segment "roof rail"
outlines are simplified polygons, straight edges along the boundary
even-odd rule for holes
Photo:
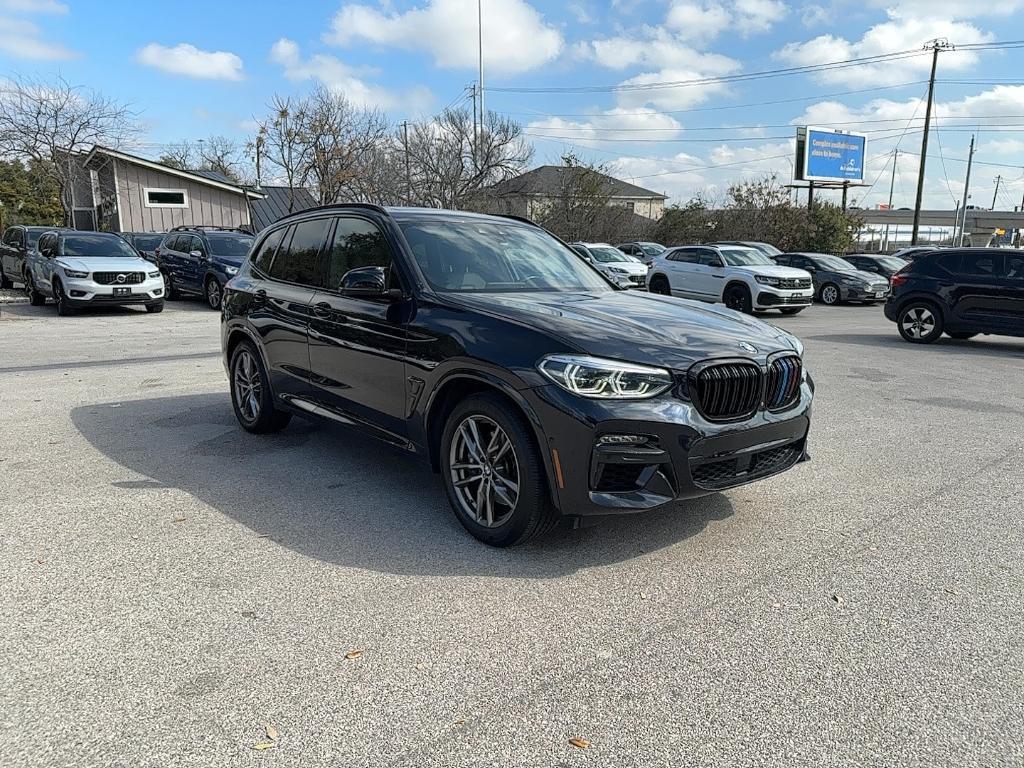
[[[345,209],[364,210],[368,209],[384,215],[388,215],[387,210],[382,206],[370,203],[348,202],[342,203],[334,203],[316,206],[287,214],[274,222],[276,224],[294,217],[313,212],[329,210]]]
[[[168,230],[169,232],[188,231],[218,231],[237,232],[247,234],[253,234],[249,231],[242,227],[234,227],[210,225],[180,225]]]

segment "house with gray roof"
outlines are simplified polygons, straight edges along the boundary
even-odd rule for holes
[[[607,199],[607,205],[620,206],[637,215],[653,221],[659,219],[664,213],[667,196],[582,166],[564,165],[560,166],[546,165],[494,185],[487,190],[491,204],[503,212],[533,219],[539,218],[557,202],[568,196],[587,194]]]

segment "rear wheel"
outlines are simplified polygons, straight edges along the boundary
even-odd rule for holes
[[[165,299],[172,301],[179,299],[179,295],[172,283],[169,274],[162,271],[161,274],[163,278]]]
[[[670,285],[668,279],[662,275],[656,275],[650,282],[648,290],[649,292],[661,295],[671,295]]]
[[[783,315],[794,315],[798,314],[803,311],[806,307],[790,307],[786,308],[781,308],[780,311]]]
[[[819,293],[819,297],[821,302],[826,305],[831,306],[837,305],[840,301],[841,297],[840,289],[833,283],[825,283],[822,287]]]
[[[0,271],[0,288],[13,288],[13,283],[5,274],[1,268]]]
[[[442,475],[448,499],[460,523],[477,539],[491,546],[506,547],[523,543],[550,530],[560,518],[549,499],[542,459],[527,425],[516,409],[500,396],[479,393],[457,405],[446,423],[440,447]]]
[[[752,313],[752,301],[749,289],[743,285],[734,284],[727,287],[723,299],[726,306],[731,309],[748,314]]]
[[[53,288],[53,293],[57,308],[57,312],[59,316],[70,316],[76,314],[76,309],[67,297],[61,284],[58,280],[53,280],[52,284]]]
[[[906,340],[913,343],[930,343],[941,337],[943,330],[943,321],[940,313],[934,305],[928,302],[912,301],[900,310],[897,320],[897,326],[902,337]]]
[[[208,277],[205,286],[205,295],[209,307],[214,310],[219,310],[221,305],[222,297],[222,289],[221,285],[217,279],[213,277]]]
[[[254,433],[270,433],[280,431],[290,422],[292,415],[275,407],[267,373],[258,352],[251,342],[243,340],[233,352],[230,363],[232,404],[237,419],[243,428]]]
[[[46,300],[45,296],[37,290],[30,272],[26,272],[23,279],[26,293],[32,306],[43,306]]]

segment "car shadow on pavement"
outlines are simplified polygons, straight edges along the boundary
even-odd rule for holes
[[[809,335],[801,338],[808,340],[863,346],[905,352],[909,354],[926,352],[953,351],[960,354],[994,357],[1004,357],[1008,354],[1024,357],[1024,339],[1018,340],[1011,337],[995,336],[980,336],[966,340],[957,340],[945,336],[930,344],[914,344],[906,341],[897,333],[890,335],[865,334],[829,334]]]
[[[338,564],[397,574],[442,575],[460,574],[520,578],[551,578],[586,568],[624,561],[677,543],[734,513],[729,499],[720,493],[640,515],[603,518],[591,525],[573,530],[566,524],[541,539],[510,551],[482,546],[462,529],[446,502],[441,482],[425,463],[346,428],[294,419],[288,428],[277,435],[261,436],[246,433],[236,423],[227,393],[148,399],[82,406],[70,412],[74,425],[90,444],[113,461],[131,471],[123,480],[112,482],[111,494],[124,494],[124,504],[131,504],[131,494],[176,487],[248,527],[256,537],[268,538],[303,555]]]

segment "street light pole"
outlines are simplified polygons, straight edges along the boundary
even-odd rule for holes
[[[963,246],[964,229],[965,231],[968,205],[970,198],[969,189],[975,143],[975,136],[972,135],[970,144],[964,190],[963,205],[963,209],[959,231],[959,235],[956,241],[956,245]]]
[[[893,164],[888,202],[888,211],[892,211],[895,178],[896,174],[899,151],[896,148],[894,151]],[[887,224],[885,229],[884,242],[884,250],[888,250],[889,240],[889,225]]]

